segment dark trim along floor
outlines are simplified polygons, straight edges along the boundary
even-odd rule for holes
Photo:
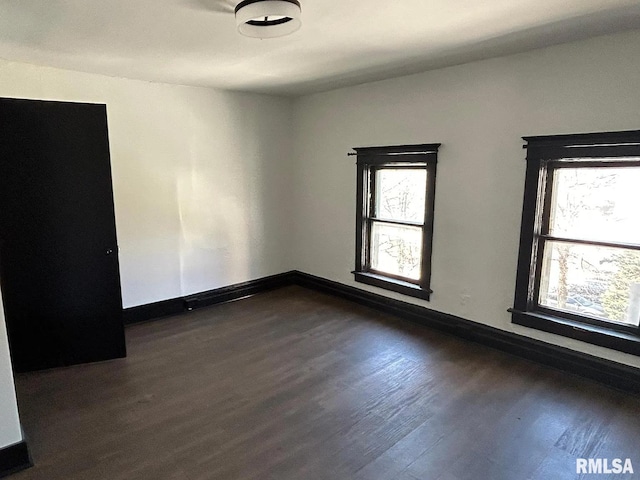
[[[28,448],[26,441],[22,441],[5,447],[0,449],[0,478],[10,475],[24,469],[31,467],[32,463]]]
[[[125,323],[130,324],[184,312],[197,308],[240,298],[289,285],[298,285],[340,297],[405,319],[539,363],[595,380],[621,390],[640,394],[640,369],[604,359],[495,328],[472,321],[373,293],[298,271],[289,272],[193,295],[127,309],[124,313]]]
[[[171,299],[149,304],[124,309],[123,318],[125,325],[138,323],[185,312],[199,308],[238,299],[266,291],[271,290],[292,284],[295,272],[288,272],[232,285],[188,296]]]

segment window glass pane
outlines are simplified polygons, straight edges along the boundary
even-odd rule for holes
[[[598,168],[559,168],[554,173],[553,195],[551,209],[550,234],[557,236],[590,240],[640,244],[640,167],[602,167]]]
[[[422,231],[421,227],[414,227],[390,225],[374,222],[371,234],[371,267],[375,270],[416,280],[420,279],[421,269]]]
[[[539,304],[561,310],[591,316],[598,319],[638,326],[640,322],[640,251],[549,241],[545,243],[539,299]]]
[[[376,179],[375,218],[424,223],[425,201],[427,174],[426,169],[400,169],[384,168],[376,171]]]

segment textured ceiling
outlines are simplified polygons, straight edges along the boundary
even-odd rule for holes
[[[0,57],[4,59],[136,79],[286,95],[298,95],[450,65],[640,27],[640,0],[302,0],[303,27],[292,36],[265,40],[242,37],[236,31],[233,9],[236,1],[224,0],[0,0]]]

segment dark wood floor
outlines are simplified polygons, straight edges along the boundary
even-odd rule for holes
[[[635,469],[640,470],[640,399],[609,388],[411,324],[347,302],[296,286],[172,318],[127,328],[128,359],[23,375],[17,378],[20,412],[36,466],[12,477],[16,479],[98,479],[240,479],[459,480],[534,479],[555,480],[579,478],[575,473],[577,457],[631,458]],[[620,479],[634,476],[608,475]]]

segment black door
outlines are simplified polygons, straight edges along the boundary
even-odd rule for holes
[[[0,99],[0,280],[14,370],[20,372],[122,357],[126,355],[122,315],[122,307],[106,113],[105,105],[8,99]]]

